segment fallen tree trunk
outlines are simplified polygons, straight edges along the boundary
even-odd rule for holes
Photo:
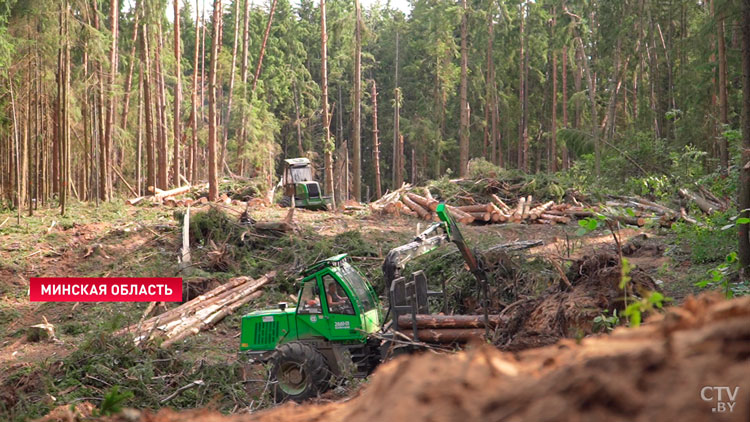
[[[416,316],[416,324],[418,328],[485,328],[484,315],[440,315],[420,314]],[[404,329],[412,328],[412,320],[411,315],[400,315],[398,319],[398,327]],[[496,327],[501,321],[500,315],[489,315],[489,323],[490,327]]]
[[[511,210],[509,206],[502,201],[497,195],[493,194],[490,195],[490,196],[494,203],[506,214],[511,214]]]
[[[683,198],[691,200],[696,203],[696,204],[703,212],[707,214],[711,214],[715,211],[720,208],[720,206],[712,203],[705,199],[681,187],[678,192]]]

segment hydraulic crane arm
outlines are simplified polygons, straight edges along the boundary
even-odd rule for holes
[[[436,211],[441,221],[433,224],[420,234],[411,242],[390,250],[386,256],[383,266],[383,270],[386,289],[390,288],[392,281],[398,277],[400,272],[409,261],[433,250],[447,242],[453,242],[459,250],[472,273],[481,285],[487,282],[487,278],[479,260],[466,243],[456,223],[450,216],[444,204],[440,203]]]

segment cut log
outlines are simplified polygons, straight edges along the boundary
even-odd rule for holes
[[[424,187],[425,198],[432,204],[434,204],[435,209],[434,207],[433,209],[431,205],[431,211],[436,211],[437,206],[439,203],[432,195],[429,189],[430,188]]]
[[[528,216],[529,210],[531,206],[532,202],[532,197],[530,194],[526,199],[523,204],[524,205],[522,211],[521,216],[521,220],[526,220]]]
[[[422,329],[417,331],[417,340],[424,342],[441,344],[462,343],[466,343],[472,340],[483,340],[485,335],[485,329],[476,329],[466,328],[462,329],[458,328],[452,329]],[[413,333],[409,331],[402,332],[412,339],[413,337]]]
[[[522,217],[525,207],[526,198],[522,197],[519,200],[517,205],[510,217],[510,221],[515,222],[520,222],[522,219]]]
[[[420,205],[411,200],[407,195],[402,197],[403,203],[410,209],[418,214],[420,218],[427,220],[431,220],[431,216],[429,211]]]
[[[485,328],[484,315],[438,315],[420,314],[416,316],[416,324],[418,328]],[[398,319],[398,324],[399,328],[404,329],[412,328],[412,320],[411,315],[400,315]],[[502,318],[498,315],[490,315],[489,318],[490,327],[496,327]]]
[[[646,219],[642,217],[636,217],[617,215],[612,216],[607,216],[612,220],[619,222],[623,224],[632,225],[640,227],[644,226],[646,222]]]
[[[511,208],[500,199],[497,195],[493,194],[490,195],[490,196],[493,202],[506,214],[510,214],[512,213]]]
[[[475,221],[479,220],[480,221],[486,221],[486,222],[491,220],[491,213],[489,212],[468,212],[469,215],[473,217]]]
[[[554,201],[549,201],[545,203],[533,208],[529,211],[529,217],[531,220],[535,220],[539,218],[541,214],[548,210],[550,208],[554,205]]]
[[[458,208],[463,211],[469,213],[477,213],[482,212],[482,213],[486,212],[489,213],[493,210],[490,204],[475,204],[477,205],[473,205],[459,206]]]
[[[244,304],[260,295],[260,289],[274,277],[276,272],[272,272],[256,280],[249,277],[237,277],[211,291],[162,314],[120,331],[120,333],[130,332],[135,334],[136,344],[150,337],[153,333],[166,339],[160,346],[168,347],[172,344],[202,330],[209,328]]]
[[[157,189],[154,195],[155,199],[160,200],[177,195],[187,193],[192,189],[191,185],[186,185],[180,187],[169,190],[163,191]]]
[[[407,197],[424,208],[429,211],[434,211],[437,209],[438,201],[434,200],[435,199],[430,200],[426,198],[416,194],[410,192],[406,194]]]
[[[469,224],[474,221],[474,217],[467,213],[455,207],[446,204],[446,208],[448,211],[455,219],[463,224]]]
[[[541,219],[554,222],[555,223],[566,224],[570,222],[570,218],[566,216],[562,216],[545,213],[541,213],[543,214],[540,214],[539,219]]]
[[[707,214],[711,214],[715,211],[720,208],[719,205],[713,203],[681,187],[678,192],[683,198],[691,200],[696,203],[696,204],[703,212]]]

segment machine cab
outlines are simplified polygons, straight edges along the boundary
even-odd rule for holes
[[[376,331],[379,327],[380,319],[376,296],[372,288],[346,259],[346,254],[341,254],[316,263],[305,270],[296,312],[299,338],[322,336],[329,340],[362,340],[367,333]]]

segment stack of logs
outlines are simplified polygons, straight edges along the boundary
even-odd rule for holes
[[[447,205],[447,209],[454,219],[464,224],[479,223],[567,224],[572,220],[602,215],[615,222],[641,227],[647,224],[669,227],[678,219],[690,223],[696,223],[695,219],[691,218],[682,207],[679,212],[657,203],[641,197],[631,197],[617,196],[602,206],[585,207],[578,203],[574,205],[549,201],[542,203],[533,203],[533,196],[521,196],[514,205],[509,205],[497,195],[491,194],[489,203],[474,203],[469,205],[455,206]],[[389,214],[407,214],[426,220],[439,221],[435,211],[440,201],[433,198],[428,188],[423,188],[423,196],[414,192],[406,183],[398,190],[387,194],[370,205],[372,211]],[[720,200],[712,201],[685,191],[682,195],[696,202],[703,211],[708,213],[720,208]],[[474,201],[469,197],[461,197],[465,201]]]
[[[130,333],[134,335],[135,344],[139,344],[151,338],[162,338],[161,347],[165,348],[192,335],[210,328],[243,305],[254,299],[258,298],[262,293],[262,287],[274,278],[276,272],[271,272],[257,279],[245,276],[233,278],[226,283],[183,304],[156,316],[121,330],[118,334]],[[153,303],[148,309],[153,309]]]
[[[417,314],[414,322],[411,315],[399,315],[398,322],[399,330],[410,338],[414,339],[413,328],[415,322],[417,329],[417,340],[424,342],[443,344],[458,343],[466,343],[473,339],[482,340],[486,334],[484,315],[439,315]],[[503,321],[500,315],[489,315],[489,323],[491,332]]]
[[[474,222],[497,223],[514,222],[518,223],[523,222],[542,224],[569,223],[570,217],[561,211],[567,209],[567,204],[556,204],[552,201],[534,204],[532,196],[521,197],[515,206],[509,206],[501,198],[493,194],[489,203],[458,206],[446,205],[447,209],[454,219],[464,224],[469,224]],[[435,212],[440,201],[433,198],[429,190],[424,188],[424,196],[406,191],[409,185],[404,185],[401,189],[385,195],[370,206],[373,211],[391,214],[407,214],[426,220],[439,221]]]

